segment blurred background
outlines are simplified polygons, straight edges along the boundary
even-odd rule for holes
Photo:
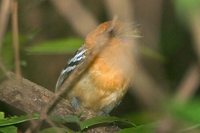
[[[152,124],[159,121],[159,128],[156,130],[169,131],[176,130],[195,132],[199,132],[200,116],[200,101],[199,80],[200,75],[199,70],[200,48],[200,0],[104,0],[33,0],[35,1],[20,0],[18,3],[18,16],[20,63],[22,75],[26,78],[53,91],[57,79],[61,71],[74,52],[83,44],[85,36],[100,23],[110,20],[116,15],[119,19],[131,23],[141,37],[136,38],[135,51],[137,55],[137,70],[133,70],[135,77],[129,91],[118,108],[116,108],[111,114],[127,118],[138,124]],[[14,71],[15,69],[15,49],[13,46],[13,27],[12,0],[0,0],[0,32],[1,68],[5,68]],[[2,70],[1,72],[1,81],[5,78]],[[196,128],[189,129],[194,126]]]

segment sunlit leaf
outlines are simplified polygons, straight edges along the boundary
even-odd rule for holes
[[[0,127],[0,133],[17,133],[17,127],[13,126],[8,126],[4,127]]]
[[[17,128],[14,126],[2,126],[4,127],[0,127],[0,133],[17,133]],[[0,112],[0,121],[5,119],[5,113],[4,112]]]
[[[0,120],[3,119],[4,119],[5,115],[5,113],[4,112],[0,112]]]
[[[0,119],[0,127],[5,126],[16,124],[28,121],[36,119],[39,119],[39,115],[37,114],[33,114],[35,115],[30,115],[16,116],[10,117],[8,118]]]

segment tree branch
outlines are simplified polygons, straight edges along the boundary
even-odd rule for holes
[[[47,106],[51,98],[53,97],[54,93],[30,81],[26,79],[22,78],[21,82],[17,81],[15,75],[11,74],[10,79],[4,81],[0,86],[0,101],[2,101],[26,113],[42,112],[40,111],[45,107],[43,106]],[[63,98],[54,108],[52,112],[53,115],[66,115],[73,114],[73,111],[71,106],[67,100],[63,100]]]
[[[8,79],[1,83],[0,88],[0,101],[1,101],[19,110],[28,114],[35,113],[40,113],[43,109],[44,107],[48,106],[49,103],[51,99],[55,94],[47,89],[36,84],[26,79],[22,78],[23,79],[19,82],[14,74],[10,74],[11,79]],[[51,112],[50,115],[55,116],[63,116],[75,114],[75,113],[68,100],[64,99],[61,99],[54,107]],[[86,132],[91,133],[99,133],[103,132],[104,133],[116,132],[119,128],[115,126],[106,126],[104,127],[100,127],[91,129]]]

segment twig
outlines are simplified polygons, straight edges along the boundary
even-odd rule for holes
[[[197,124],[193,125],[184,129],[182,129],[178,132],[180,133],[184,133],[195,132],[195,129],[199,129],[200,125],[200,124]]]
[[[159,52],[160,47],[159,46],[160,33],[161,23],[162,18],[163,6],[164,0],[151,0],[147,1],[143,0],[138,0],[140,1],[133,1],[135,2],[136,12],[137,10],[136,18],[142,26],[141,31],[143,33],[144,37],[143,42],[155,50]],[[155,72],[158,73],[158,71]],[[144,6],[145,4],[145,8]]]
[[[188,70],[185,75],[183,79],[178,87],[178,92],[176,94],[175,98],[180,101],[183,102],[185,102],[194,95],[195,91],[197,90],[200,83],[200,78],[199,73],[200,73],[198,65],[192,65]]]
[[[21,77],[21,71],[20,64],[19,45],[19,36],[18,21],[18,4],[17,0],[12,0],[12,29],[13,39],[13,43],[15,58],[15,72],[18,79],[22,78]]]
[[[134,18],[133,20],[134,16],[134,11],[133,4],[131,0],[104,0],[104,2],[107,8],[108,12],[108,13],[111,18],[116,15],[120,18],[119,19],[127,21],[129,21],[133,22]]]
[[[137,95],[138,97],[142,102],[143,103],[147,106],[151,108],[159,107],[158,106],[158,104],[165,100],[166,96],[167,95],[163,94],[163,91],[161,86],[155,82],[155,81],[151,76],[146,73],[142,65],[138,63],[137,66],[135,73],[136,76],[137,74],[137,78],[135,78],[133,85],[134,86],[134,90],[130,91]]]
[[[11,1],[9,0],[2,0],[0,12],[0,68],[7,77],[9,77],[8,71],[3,63],[2,54],[2,47],[3,39],[7,26],[10,14],[10,7]]]

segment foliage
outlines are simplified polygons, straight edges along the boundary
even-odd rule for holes
[[[142,125],[134,128],[130,128],[124,129],[118,132],[121,133],[155,133],[155,128],[154,130],[155,126],[154,128],[155,124],[154,126],[150,125]]]
[[[76,124],[79,128],[80,132],[86,130],[95,126],[103,125],[107,125],[115,123],[115,124],[120,125],[124,127],[136,127],[136,125],[131,122],[124,119],[112,116],[98,116],[85,120],[81,121],[78,116],[74,115],[70,115],[63,117],[53,116],[50,118],[54,121],[58,123],[72,123]],[[64,130],[69,130],[69,128],[68,128]],[[56,130],[54,129],[48,129],[51,130]]]
[[[18,116],[9,117],[7,118],[3,112],[0,112],[0,132],[3,133],[17,133],[17,127],[14,125],[18,124],[28,121],[38,119],[39,117],[40,116],[36,114],[32,115],[28,115]]]
[[[136,126],[136,125],[131,122],[129,122],[133,119],[126,120],[122,118],[111,116],[99,116],[88,119],[83,121],[79,119],[79,117],[75,115],[69,115],[67,116],[61,117],[55,116],[51,116],[51,120],[57,123],[63,123],[61,124],[68,123],[74,123],[78,125],[79,129],[77,132],[81,132],[90,128],[96,127],[97,126],[113,124],[124,127],[127,127],[125,128],[120,130],[119,133],[130,133],[134,132],[141,133],[154,133],[156,124],[144,124]],[[181,119],[188,123],[195,125],[195,129],[200,128],[200,113],[199,115],[200,109],[199,104],[199,100],[194,100],[184,104],[182,104],[178,102],[173,101],[172,104],[169,104],[168,108],[171,113],[171,117],[172,116],[175,118]],[[5,133],[16,133],[18,128],[14,125],[33,120],[39,119],[39,114],[8,117],[5,118],[4,112],[0,112],[0,132]],[[67,127],[63,128],[55,127],[51,127],[53,128],[47,128],[39,132],[42,133],[53,133],[58,131],[63,133],[68,132],[76,132]]]
[[[55,122],[60,123],[76,123],[79,127],[80,131],[83,131],[94,126],[95,126],[103,124],[121,123],[123,126],[130,127],[135,127],[135,126],[132,122],[125,120],[121,118],[110,116],[99,116],[95,117],[82,121],[77,116],[73,115],[69,115],[69,116],[62,117],[54,116],[50,118]],[[17,131],[17,127],[14,125],[18,124],[32,120],[40,119],[38,114],[30,115],[16,116],[5,118],[5,117],[3,112],[0,112],[0,132],[5,133],[16,133]],[[41,131],[40,133],[49,133],[57,131],[68,132],[75,132],[67,127],[65,128],[54,127],[52,128],[47,128]]]

